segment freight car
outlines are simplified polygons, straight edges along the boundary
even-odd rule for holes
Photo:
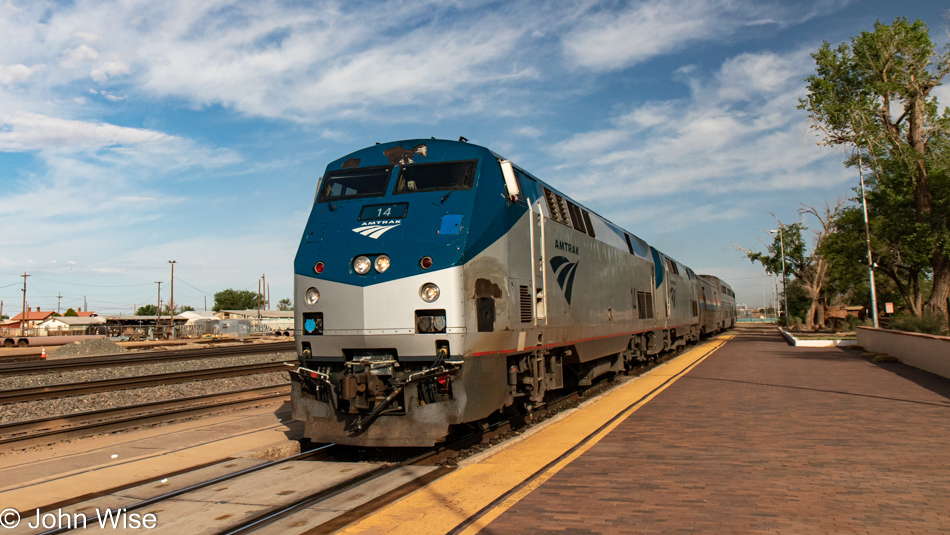
[[[313,441],[368,446],[429,446],[443,440],[454,426],[482,422],[498,411],[532,409],[551,391],[590,384],[596,377],[623,369],[735,324],[735,298],[730,286],[714,277],[701,275],[569,198],[556,189],[488,149],[470,143],[431,139],[390,142],[362,149],[330,163],[321,182],[295,258],[295,337],[300,365],[292,375],[293,417],[305,422],[305,435]]]

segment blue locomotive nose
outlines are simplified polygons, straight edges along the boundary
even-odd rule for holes
[[[498,238],[507,230],[498,196],[501,181],[496,157],[483,147],[439,140],[412,140],[367,148],[331,163],[318,189],[315,203],[302,238],[295,263],[295,273],[358,286],[367,286],[414,275],[424,270],[437,270],[459,265]],[[480,187],[479,182],[487,179],[495,182],[491,188]],[[376,262],[384,255],[389,261],[382,270]],[[319,272],[314,266],[322,262]]]

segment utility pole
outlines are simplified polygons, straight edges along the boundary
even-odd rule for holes
[[[787,300],[786,277],[784,242],[784,237],[783,226],[779,220],[780,225],[778,230],[770,230],[769,232],[773,234],[778,233],[780,237],[780,243],[782,258],[782,279],[783,303],[785,311],[785,316],[786,326],[788,326],[789,318],[789,313]]]
[[[58,294],[57,299],[58,299],[57,304],[57,314],[60,314],[61,302],[61,300],[63,296],[60,294]]]
[[[257,316],[259,320],[261,317],[261,281],[259,278],[258,284],[259,288],[258,289],[257,310]]]
[[[175,314],[174,309],[174,266],[176,262],[175,260],[168,261],[171,265],[171,278],[170,313],[170,317],[171,333],[173,339],[174,337],[174,318]]]
[[[160,321],[161,291],[161,281],[155,281],[158,286],[157,301],[156,316],[157,314],[156,323],[156,329],[158,326]]]
[[[30,276],[25,271],[22,276],[24,280],[23,289],[22,288],[23,296],[23,301],[21,321],[20,325],[21,327],[21,336],[25,336],[25,323],[27,318],[26,311],[26,296],[27,288],[26,284],[27,282],[26,278]]]

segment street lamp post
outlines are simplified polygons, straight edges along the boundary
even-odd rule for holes
[[[175,260],[168,261],[171,265],[171,277],[170,300],[170,317],[171,333],[171,337],[174,338],[174,275],[174,266],[176,262]]]
[[[876,293],[874,273],[874,265],[871,248],[869,224],[867,204],[865,192],[865,183],[863,177],[863,161],[860,151],[858,153],[859,163],[858,167],[861,187],[863,213],[866,235],[866,242],[868,257],[868,271],[870,288],[871,306],[874,327],[878,329],[879,325],[877,310]]]
[[[786,325],[788,324],[789,318],[789,313],[787,301],[786,276],[785,261],[784,243],[783,230],[781,225],[778,230],[770,230],[769,232],[773,234],[778,233],[780,237],[780,243],[782,259],[782,271],[783,293],[783,306],[785,310]]]

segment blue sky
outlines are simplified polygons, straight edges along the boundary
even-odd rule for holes
[[[292,262],[317,182],[328,162],[371,143],[418,137],[465,138],[498,152],[697,271],[715,274],[732,283],[741,302],[760,306],[771,282],[732,245],[760,248],[775,220],[797,222],[799,203],[819,206],[850,194],[858,176],[841,165],[843,154],[819,148],[797,103],[814,63],[809,55],[825,40],[835,44],[898,16],[924,20],[941,47],[947,42],[946,2],[677,0],[621,2],[415,1],[362,2],[94,1],[56,2],[6,0],[0,4],[0,298],[11,317],[21,310],[22,273],[28,272],[28,305],[49,309],[83,306],[108,314],[131,314],[134,306],[155,302],[158,280],[168,301],[169,260],[176,260],[174,301],[202,309],[222,288],[257,290],[258,280],[265,273],[273,302],[292,295]],[[950,103],[950,89],[936,90],[940,103]]]

